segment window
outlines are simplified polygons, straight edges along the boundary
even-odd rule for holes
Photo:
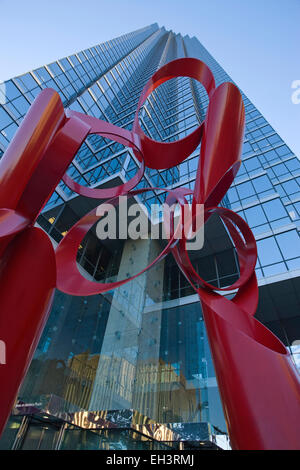
[[[13,122],[11,118],[7,112],[1,107],[0,108],[0,118],[1,128],[4,128]]]
[[[285,145],[281,146],[276,149],[276,152],[279,154],[277,155],[284,156],[290,154],[291,154],[291,152],[289,148]]]
[[[218,272],[219,277],[232,275],[237,273],[237,267],[235,259],[233,250],[227,250],[219,254],[218,252],[216,255],[216,257]]]
[[[272,185],[270,182],[269,178],[265,175],[266,176],[263,176],[253,179],[253,184],[257,193],[259,193],[268,190],[268,189],[272,189],[273,186]]]
[[[248,172],[249,172],[256,169],[261,168],[261,165],[258,158],[256,157],[252,157],[244,162],[245,167]]]
[[[24,90],[31,90],[39,86],[38,85],[38,84],[34,79],[30,73],[26,73],[28,74],[23,75],[17,79],[17,80],[21,82],[21,86],[23,85]]]
[[[6,98],[6,102],[10,101],[14,99],[19,96],[20,96],[20,92],[10,79],[9,81],[5,82],[0,84],[0,95],[2,91],[2,93]]]
[[[232,203],[234,202],[239,200],[238,195],[237,190],[233,187],[229,189],[227,193],[227,196],[231,204]]]
[[[263,155],[265,156],[265,157],[268,163],[272,161],[273,160],[277,159],[278,157],[277,152],[276,154],[275,150],[271,150]]]
[[[283,175],[287,173],[288,173],[288,171],[285,165],[283,163],[278,165],[277,165],[273,167],[273,170],[274,172],[278,177]]]
[[[290,160],[285,163],[289,170],[292,172],[300,169],[300,163],[298,159],[297,158],[293,158],[295,159]]]
[[[246,171],[245,166],[243,161],[240,167],[238,172],[238,176],[240,176],[245,175]]]
[[[279,274],[286,272],[286,268],[285,263],[281,262],[283,263],[277,263],[273,265],[266,267],[263,268],[264,274],[266,276],[271,276]]]
[[[266,214],[269,221],[272,221],[281,218],[286,217],[287,215],[286,211],[281,201],[278,198],[271,201],[269,201],[263,204],[263,208]]]
[[[236,190],[237,189],[240,199],[242,199],[246,198],[255,194],[255,192],[253,186],[251,182],[246,182],[237,186]]]
[[[12,102],[14,106],[17,110],[21,116],[25,115],[30,106],[27,100],[22,96],[20,96]]]
[[[249,142],[245,142],[243,146],[243,150],[242,151],[243,155],[245,155],[251,152],[252,151],[252,147],[250,143]]]
[[[15,133],[17,130],[18,126],[14,123],[13,123],[7,127],[3,130],[2,131],[3,135],[10,141],[13,137]]]
[[[273,144],[283,143],[283,142],[277,134],[275,134],[271,136],[267,139],[270,144],[275,145]]]
[[[258,254],[261,265],[264,266],[276,263],[282,261],[282,257],[275,239],[272,237],[260,240],[257,242]]]
[[[188,166],[187,162],[183,162],[180,166],[180,175],[183,176],[187,174],[188,172]]]
[[[262,128],[261,127],[261,131],[262,131],[264,135],[270,134],[271,133],[275,131],[272,129],[270,125],[267,125],[265,126]]]
[[[244,210],[246,218],[246,219],[248,223],[251,227],[253,227],[266,223],[267,221],[266,217],[261,207],[262,206],[255,206]]]
[[[276,236],[277,241],[285,259],[295,258],[300,256],[300,240],[296,230],[293,230],[288,232],[282,233]]]
[[[299,191],[299,186],[295,180],[290,180],[288,181],[282,184],[282,185],[287,194],[291,194],[295,193]]]
[[[262,149],[267,146],[269,145],[269,143],[267,139],[263,139],[258,142],[256,142],[256,143],[260,149]]]

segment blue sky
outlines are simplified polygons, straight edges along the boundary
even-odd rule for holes
[[[300,104],[292,104],[292,91],[291,85],[294,80],[300,80],[300,55],[299,51],[300,39],[300,0],[119,0],[0,0],[1,33],[0,66],[0,81],[7,79],[75,52],[154,22],[173,31],[196,36],[243,90],[297,155],[300,156]]]

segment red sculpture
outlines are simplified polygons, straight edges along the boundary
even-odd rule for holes
[[[74,191],[84,196],[105,199],[116,206],[120,195],[129,197],[154,189],[150,188],[133,190],[142,178],[145,166],[156,169],[169,168],[180,163],[194,151],[201,141],[201,150],[194,192],[182,188],[168,191],[167,204],[179,203],[183,208],[188,194],[193,194],[193,204],[205,204],[205,221],[215,212],[221,217],[236,247],[240,265],[240,278],[230,287],[218,289],[201,278],[193,268],[186,249],[186,238],[177,239],[179,229],[184,235],[183,225],[179,224],[175,232],[171,225],[171,237],[165,249],[143,272],[150,268],[170,252],[197,293],[201,302],[231,442],[234,449],[300,449],[300,379],[286,348],[272,333],[253,317],[258,303],[258,290],[255,272],[257,254],[254,236],[244,220],[232,211],[218,206],[233,180],[239,168],[244,128],[244,108],[240,91],[231,83],[224,83],[216,88],[212,73],[204,63],[196,59],[187,58],[173,61],[162,67],[147,83],[140,97],[132,132],[89,116],[72,111],[65,112],[58,94],[52,89],[43,90],[34,102],[0,162],[0,319],[0,338],[6,345],[7,364],[0,366],[1,389],[0,430],[4,428],[50,311],[55,287],[71,295],[91,295],[108,291],[129,281],[140,274],[118,282],[103,284],[86,280],[79,272],[76,265],[76,254],[83,237],[98,219],[95,209],[85,216],[71,228],[59,245],[55,253],[49,238],[42,230],[34,226],[36,219],[61,179]],[[138,117],[139,110],[151,92],[166,80],[183,75],[201,81],[210,99],[205,121],[188,136],[176,142],[162,143],[148,138],[140,128]],[[86,136],[92,133],[107,137],[132,148],[141,165],[135,176],[123,185],[108,189],[93,189],[79,185],[66,174],[67,169]],[[234,299],[229,300],[216,292],[237,289]]]

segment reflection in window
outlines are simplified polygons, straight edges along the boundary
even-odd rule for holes
[[[258,193],[265,191],[272,188],[273,187],[268,177],[266,176],[262,176],[252,180],[256,191]]]
[[[258,254],[260,261],[260,262],[262,266],[266,266],[278,262],[282,261],[282,256],[280,252],[277,244],[274,238],[269,237],[269,238],[264,239],[257,242]]]
[[[256,157],[252,157],[244,162],[245,167],[248,172],[255,170],[262,167],[261,166],[261,165],[258,158]]]
[[[240,199],[242,199],[246,198],[255,194],[255,192],[253,186],[251,182],[246,182],[237,186],[237,189]]]
[[[283,263],[276,263],[270,266],[264,267],[263,269],[265,277],[272,276],[286,272],[286,268],[285,263],[281,262]]]
[[[255,206],[244,210],[246,217],[247,221],[250,226],[253,227],[263,224],[267,221],[266,217],[261,207],[262,206]]]
[[[267,202],[262,205],[265,212],[269,221],[272,221],[281,218],[286,217],[287,215],[286,211],[282,203],[279,198],[275,199]]]
[[[300,340],[294,340],[290,348],[297,368],[299,368],[298,369],[300,373]]]
[[[285,259],[289,259],[299,257],[300,255],[300,242],[298,234],[295,229],[275,236],[279,244],[279,246],[282,252]]]

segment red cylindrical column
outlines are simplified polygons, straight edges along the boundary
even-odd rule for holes
[[[293,450],[300,449],[300,376],[291,360],[287,350],[277,337],[259,322],[242,310],[231,301],[215,293],[204,293],[201,288],[201,301],[203,308],[203,312],[220,392],[232,447],[239,450],[273,450],[286,449]]]
[[[0,325],[1,339],[4,343],[6,352],[6,364],[0,364],[0,382],[1,386],[0,397],[0,435],[6,423],[15,400],[20,385],[27,371],[50,310],[56,281],[56,269],[54,251],[47,234],[37,227],[29,227],[15,237],[10,243],[1,259],[0,270]]]

